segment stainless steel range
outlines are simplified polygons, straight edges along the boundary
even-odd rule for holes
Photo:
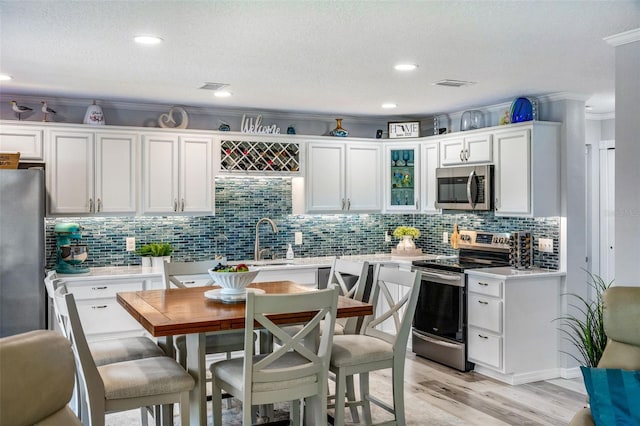
[[[466,304],[467,288],[465,270],[509,265],[509,234],[466,230],[461,230],[459,238],[459,254],[457,259],[443,259],[431,261],[413,261],[413,269],[419,271],[422,277],[420,293],[413,324],[413,352],[421,356],[463,371],[473,370],[474,365],[467,361],[467,308]]]

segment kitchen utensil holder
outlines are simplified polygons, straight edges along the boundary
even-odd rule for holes
[[[510,249],[509,260],[512,267],[516,269],[530,269],[533,265],[533,240],[532,233],[528,231],[519,231],[515,232],[512,232],[510,238]]]

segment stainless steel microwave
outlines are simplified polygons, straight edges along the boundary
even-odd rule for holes
[[[468,166],[439,168],[436,170],[437,192],[436,208],[444,209],[485,211],[493,209],[493,165],[478,165],[476,166]]]

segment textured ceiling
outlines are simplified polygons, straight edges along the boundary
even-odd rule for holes
[[[0,1],[0,72],[11,74],[15,80],[1,83],[0,93],[60,97],[76,97],[195,106],[240,108],[374,116],[422,116],[505,102],[519,95],[536,96],[564,92],[585,97],[597,113],[614,111],[614,49],[602,38],[640,27],[640,1],[26,1]],[[233,96],[225,99],[213,98],[212,92],[198,89],[206,82],[228,83]],[[165,41],[159,46],[140,46],[131,41],[134,34],[159,34]],[[459,88],[442,87],[431,84],[444,78],[478,82],[471,86]],[[397,62],[418,63],[418,70],[404,74],[392,69]],[[399,107],[393,110],[380,109],[383,102],[396,102]]]

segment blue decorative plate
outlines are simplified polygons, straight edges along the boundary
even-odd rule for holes
[[[531,102],[528,98],[523,97],[519,97],[512,102],[511,109],[511,123],[515,123],[529,121],[533,120],[533,106]]]

